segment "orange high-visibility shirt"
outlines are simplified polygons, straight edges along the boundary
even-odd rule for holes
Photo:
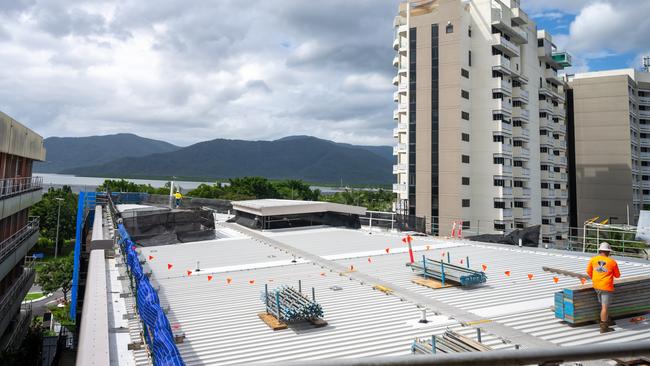
[[[592,279],[594,289],[609,291],[614,291],[614,278],[620,278],[620,273],[617,262],[612,258],[599,255],[591,259],[587,267],[587,273]]]

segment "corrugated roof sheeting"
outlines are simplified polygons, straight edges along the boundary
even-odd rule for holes
[[[410,345],[415,337],[428,337],[432,334],[442,334],[447,327],[459,329],[462,334],[476,338],[475,330],[461,325],[445,316],[428,318],[434,322],[423,326],[417,323],[422,313],[415,305],[372,289],[369,284],[364,285],[311,264],[298,264],[212,274],[213,278],[210,282],[206,274],[193,274],[189,277],[180,267],[177,271],[167,270],[166,258],[178,260],[204,254],[201,260],[202,265],[218,267],[225,263],[232,263],[239,255],[243,257],[240,263],[256,262],[263,258],[268,246],[261,243],[231,240],[220,244],[188,244],[141,249],[144,256],[154,249],[157,256],[150,264],[153,271],[152,280],[154,286],[160,286],[159,295],[163,306],[168,304],[170,308],[168,316],[173,327],[179,327],[186,335],[185,343],[177,345],[187,365],[224,364],[328,358],[357,357],[410,354]],[[266,282],[271,288],[284,284],[296,286],[299,278],[303,283],[303,292],[311,291],[312,285],[316,290],[316,299],[323,307],[329,326],[315,329],[310,325],[302,325],[274,332],[259,319],[257,314],[265,310],[260,296]],[[509,347],[498,338],[485,334],[482,341],[496,348]],[[258,248],[248,247],[239,254],[242,245],[254,244]],[[343,290],[333,291],[331,286],[339,286]]]

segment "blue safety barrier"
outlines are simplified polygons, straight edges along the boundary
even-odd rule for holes
[[[126,255],[126,262],[135,284],[136,299],[137,309],[144,326],[144,337],[151,351],[153,357],[154,365],[173,366],[185,365],[176,346],[173,333],[169,322],[163,310],[160,305],[160,301],[158,296],[144,272],[136,251],[135,246],[123,224],[118,224],[118,230],[121,238],[120,243],[122,250]]]

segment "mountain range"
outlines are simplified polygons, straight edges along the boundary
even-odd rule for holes
[[[388,184],[393,181],[392,168],[393,161],[392,148],[387,146],[361,146],[339,143],[308,136],[291,136],[272,141],[256,141],[217,139],[198,143],[183,148],[161,141],[148,139],[130,134],[71,138],[48,137],[44,142],[47,152],[47,161],[34,165],[34,170],[38,172],[70,174],[80,176],[121,177],[129,178],[144,177],[167,177],[172,176],[220,179],[247,176],[261,176],[271,179],[299,179],[316,183],[375,184]]]

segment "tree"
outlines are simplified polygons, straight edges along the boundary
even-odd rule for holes
[[[38,274],[36,282],[42,288],[44,292],[52,293],[59,289],[63,292],[64,300],[67,304],[67,295],[71,288],[73,272],[73,256],[68,256],[66,257],[60,257],[44,263],[39,267],[37,269]]]
[[[98,192],[103,192],[107,191],[114,192],[136,192],[154,194],[161,194],[165,195],[169,194],[170,184],[166,183],[164,187],[159,188],[155,188],[149,184],[137,184],[133,182],[124,179],[116,180],[107,179],[95,190]]]
[[[229,190],[240,195],[254,197],[259,199],[274,198],[279,198],[279,195],[275,187],[268,179],[261,177],[244,177],[240,178],[236,178],[230,179],[230,185]]]
[[[76,219],[77,195],[73,193],[69,186],[64,186],[59,189],[50,188],[42,197],[41,201],[30,208],[30,215],[40,217],[40,232],[41,236],[46,238],[53,243],[56,236],[58,208],[60,203],[59,245],[65,241],[74,238],[76,229]],[[60,202],[56,198],[61,198],[64,200]]]

